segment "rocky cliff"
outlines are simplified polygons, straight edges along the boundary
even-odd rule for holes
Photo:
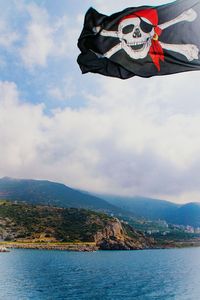
[[[122,223],[117,219],[115,219],[111,221],[108,221],[106,226],[100,231],[98,231],[95,235],[95,241],[99,249],[106,250],[135,250],[153,248],[155,245],[155,241],[152,239],[148,238],[143,234],[136,231],[130,226],[128,224]]]
[[[9,242],[22,243],[35,243],[55,243],[93,243],[98,249],[107,250],[126,250],[145,249],[154,247],[154,241],[135,230],[125,222],[121,222],[117,219],[104,214],[82,209],[68,208],[60,208],[49,206],[35,206],[20,202],[14,203],[7,201],[0,201],[0,240]]]

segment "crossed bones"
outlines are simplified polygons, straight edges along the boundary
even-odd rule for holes
[[[163,49],[171,51],[176,52],[183,55],[190,61],[195,60],[193,59],[198,59],[199,51],[198,47],[196,45],[192,44],[167,44],[159,41],[159,42]],[[103,56],[109,58],[117,52],[122,49],[126,51],[129,56],[131,56],[131,52],[133,51],[127,44],[120,36],[120,30],[118,26],[118,31],[113,31],[101,30],[101,29],[100,25],[99,27],[95,27],[95,32],[98,33],[103,36],[108,37],[118,38],[119,39],[119,43],[115,46],[110,49],[110,50],[103,54]],[[161,30],[164,30],[169,27],[178,23],[185,21],[189,22],[193,22],[197,17],[197,13],[192,9],[188,9],[190,10],[185,11],[181,14],[175,18],[167,22],[160,25],[158,25]]]

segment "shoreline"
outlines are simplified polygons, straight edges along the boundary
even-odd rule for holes
[[[51,250],[68,251],[87,252],[92,252],[98,250],[98,248],[95,243],[58,243],[54,243],[36,242],[0,242],[0,248],[3,247],[7,248],[8,249],[27,249],[46,250]]]
[[[99,248],[94,242],[79,243],[81,242],[74,243],[50,242],[2,242],[4,241],[0,242],[0,250],[1,248],[12,249],[22,249],[43,250],[53,250],[66,251],[87,252],[92,252],[100,250],[104,250]],[[188,241],[181,241],[177,242],[177,241],[161,244],[158,244],[151,248],[137,249],[133,249],[129,251],[140,250],[148,250],[169,249],[174,249],[189,248],[200,247],[200,242],[199,240],[197,241],[192,240]]]
[[[163,244],[159,244],[157,245],[161,247],[159,248],[166,249],[176,249],[181,248],[179,249],[184,248],[191,248],[200,247],[200,243],[199,238],[197,241],[193,240],[179,241],[167,242]]]

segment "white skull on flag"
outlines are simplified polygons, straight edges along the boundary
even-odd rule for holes
[[[151,11],[140,11],[137,13],[129,15],[120,20],[118,28],[118,37],[122,43],[122,47],[131,58],[136,59],[141,59],[146,57],[150,50],[152,44],[152,40],[155,35],[155,29],[158,22],[158,18],[156,10],[151,9]]]
[[[186,57],[188,61],[191,61],[198,58],[199,50],[197,46],[193,44],[167,44],[160,41],[159,42],[159,38],[162,33],[162,31],[171,26],[184,21],[189,22],[193,22],[197,18],[197,14],[194,9],[190,9],[185,11],[175,18],[163,24],[159,24],[159,20],[157,10],[153,8],[150,8],[138,11],[137,11],[122,18],[119,22],[117,31],[112,31],[106,30],[100,27],[94,28],[94,31],[102,36],[107,37],[113,37],[119,39],[119,43],[103,54],[103,56],[109,58],[119,51],[124,50],[129,57],[136,60],[145,58],[149,54],[153,62],[160,72],[160,60],[164,61],[165,58],[163,49],[170,51],[176,52]]]

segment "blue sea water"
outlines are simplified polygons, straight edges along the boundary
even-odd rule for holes
[[[171,299],[182,300],[200,300],[200,248],[189,248],[185,249],[156,250],[130,251],[109,251],[87,252],[69,252],[41,250],[13,250],[8,253],[0,253],[0,300],[24,300],[28,299],[43,300],[55,300],[59,299],[80,300],[130,300],[135,299],[139,300],[160,299],[167,300]]]

